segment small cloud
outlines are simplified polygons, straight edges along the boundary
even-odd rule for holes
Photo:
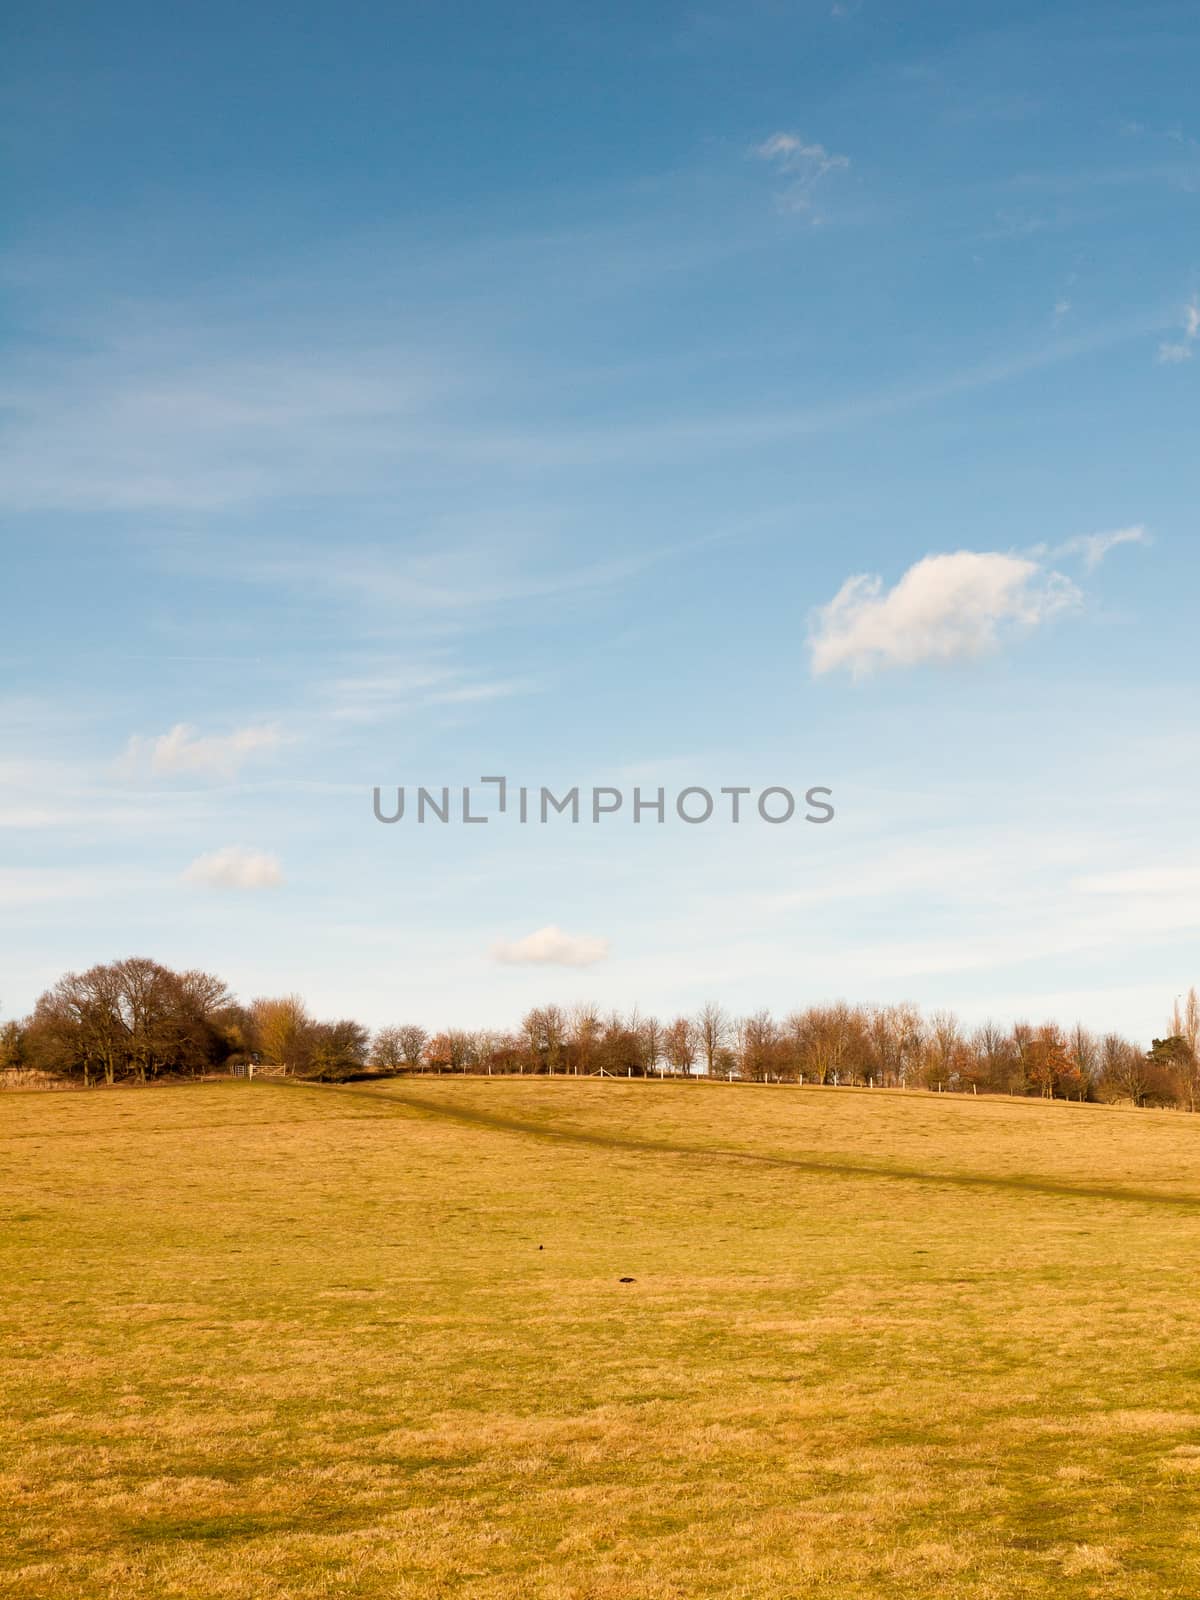
[[[832,601],[818,610],[810,639],[812,671],[819,676],[843,667],[859,678],[878,668],[904,667],[976,657],[996,647],[1004,627],[1031,629],[1081,604],[1082,594],[1064,575],[1044,569],[1037,561],[1013,555],[962,551],[927,557],[910,568],[892,589],[885,591],[882,577],[867,574],[850,577]]]
[[[194,775],[232,780],[246,761],[262,754],[274,751],[287,741],[276,725],[254,725],[237,729],[226,735],[200,736],[194,727],[180,722],[164,734],[147,738],[137,735],[131,737],[121,760],[121,768],[131,776],[146,770],[154,776]]]
[[[1055,553],[1062,556],[1081,555],[1088,572],[1095,570],[1113,549],[1130,544],[1148,545],[1153,541],[1144,526],[1139,525],[1111,532],[1079,536],[1070,540],[1059,548]]]
[[[606,959],[609,953],[609,941],[593,936],[575,936],[568,934],[556,925],[549,925],[515,942],[501,942],[494,945],[491,953],[494,961],[504,964],[558,965],[576,967],[590,966]]]
[[[788,161],[796,151],[801,148],[801,141],[794,135],[782,132],[777,132],[755,147],[753,153],[760,158],[771,161]]]
[[[1056,302],[1054,308],[1053,319],[1055,326],[1059,325],[1070,312],[1072,308],[1072,303],[1068,298],[1060,297]]]
[[[1183,322],[1183,336],[1179,342],[1162,342],[1158,348],[1157,359],[1160,364],[1176,364],[1191,360],[1193,353],[1193,348],[1200,334],[1200,300],[1194,299],[1185,308]]]
[[[850,159],[846,156],[832,152],[820,143],[807,142],[794,133],[780,130],[750,150],[754,157],[769,164],[778,175],[789,180],[786,188],[779,192],[776,199],[782,209],[797,211],[810,209],[815,188],[830,172],[850,168]]]
[[[229,846],[201,856],[191,863],[182,876],[183,882],[209,888],[254,891],[277,888],[285,882],[278,859],[274,855]]]
[[[821,143],[807,143],[794,134],[781,131],[772,135],[754,148],[753,152],[757,157],[774,165],[777,170],[819,177],[833,170],[849,168],[850,160],[846,156],[830,152]]]

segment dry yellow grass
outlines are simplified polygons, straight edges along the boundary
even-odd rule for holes
[[[0,1594],[30,1600],[506,1597],[546,1600],[807,1600],[811,1596],[996,1600],[1048,1596],[1192,1600],[1200,1593],[1200,1332],[1195,1324],[1200,1207],[1200,1119],[1070,1106],[767,1087],[494,1079],[334,1089],[263,1083],[0,1099],[3,1409],[0,1425]]]

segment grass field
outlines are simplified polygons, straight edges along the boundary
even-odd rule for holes
[[[0,1595],[42,1600],[348,1596],[663,1600],[667,1597],[1099,1597],[1196,1600],[1200,1587],[1200,1118],[1077,1106],[779,1087],[495,1079],[334,1088],[263,1082],[0,1099],[3,1410],[0,1420]]]

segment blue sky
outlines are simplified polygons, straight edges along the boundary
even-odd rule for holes
[[[0,253],[0,480],[6,622],[0,648],[0,1011],[20,1014],[63,969],[136,952],[220,971],[243,996],[299,989],[322,1015],[504,1025],[544,999],[688,1012],[715,995],[735,1012],[842,996],[1161,1032],[1174,995],[1200,977],[1194,690],[1200,382],[1200,19],[1194,6],[882,4],[543,5],[155,6],[15,5],[2,28],[6,228]],[[460,785],[499,771],[533,786],[829,785],[839,814],[832,825],[379,826],[371,786]]]

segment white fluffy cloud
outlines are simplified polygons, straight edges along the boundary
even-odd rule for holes
[[[274,751],[285,742],[284,734],[274,725],[253,725],[233,730],[230,734],[202,736],[190,725],[180,722],[164,734],[148,738],[136,735],[129,740],[122,763],[126,771],[133,773],[145,770],[156,776],[191,775],[222,779],[234,779],[244,762],[256,756]]]
[[[494,961],[506,964],[533,964],[581,967],[595,964],[607,958],[610,947],[606,939],[586,935],[578,936],[568,934],[556,925],[549,925],[517,941],[496,943],[492,951]]]
[[[229,846],[198,857],[184,872],[183,878],[186,883],[209,888],[254,891],[279,887],[284,881],[279,861],[275,856],[234,846]]]
[[[832,601],[818,611],[810,638],[812,669],[817,676],[843,668],[860,677],[878,669],[974,657],[996,646],[1003,628],[1033,628],[1080,604],[1082,597],[1076,585],[1060,573],[1046,570],[1038,561],[1015,555],[961,551],[927,557],[910,568],[893,588],[886,591],[881,576],[867,574],[850,577]]]

